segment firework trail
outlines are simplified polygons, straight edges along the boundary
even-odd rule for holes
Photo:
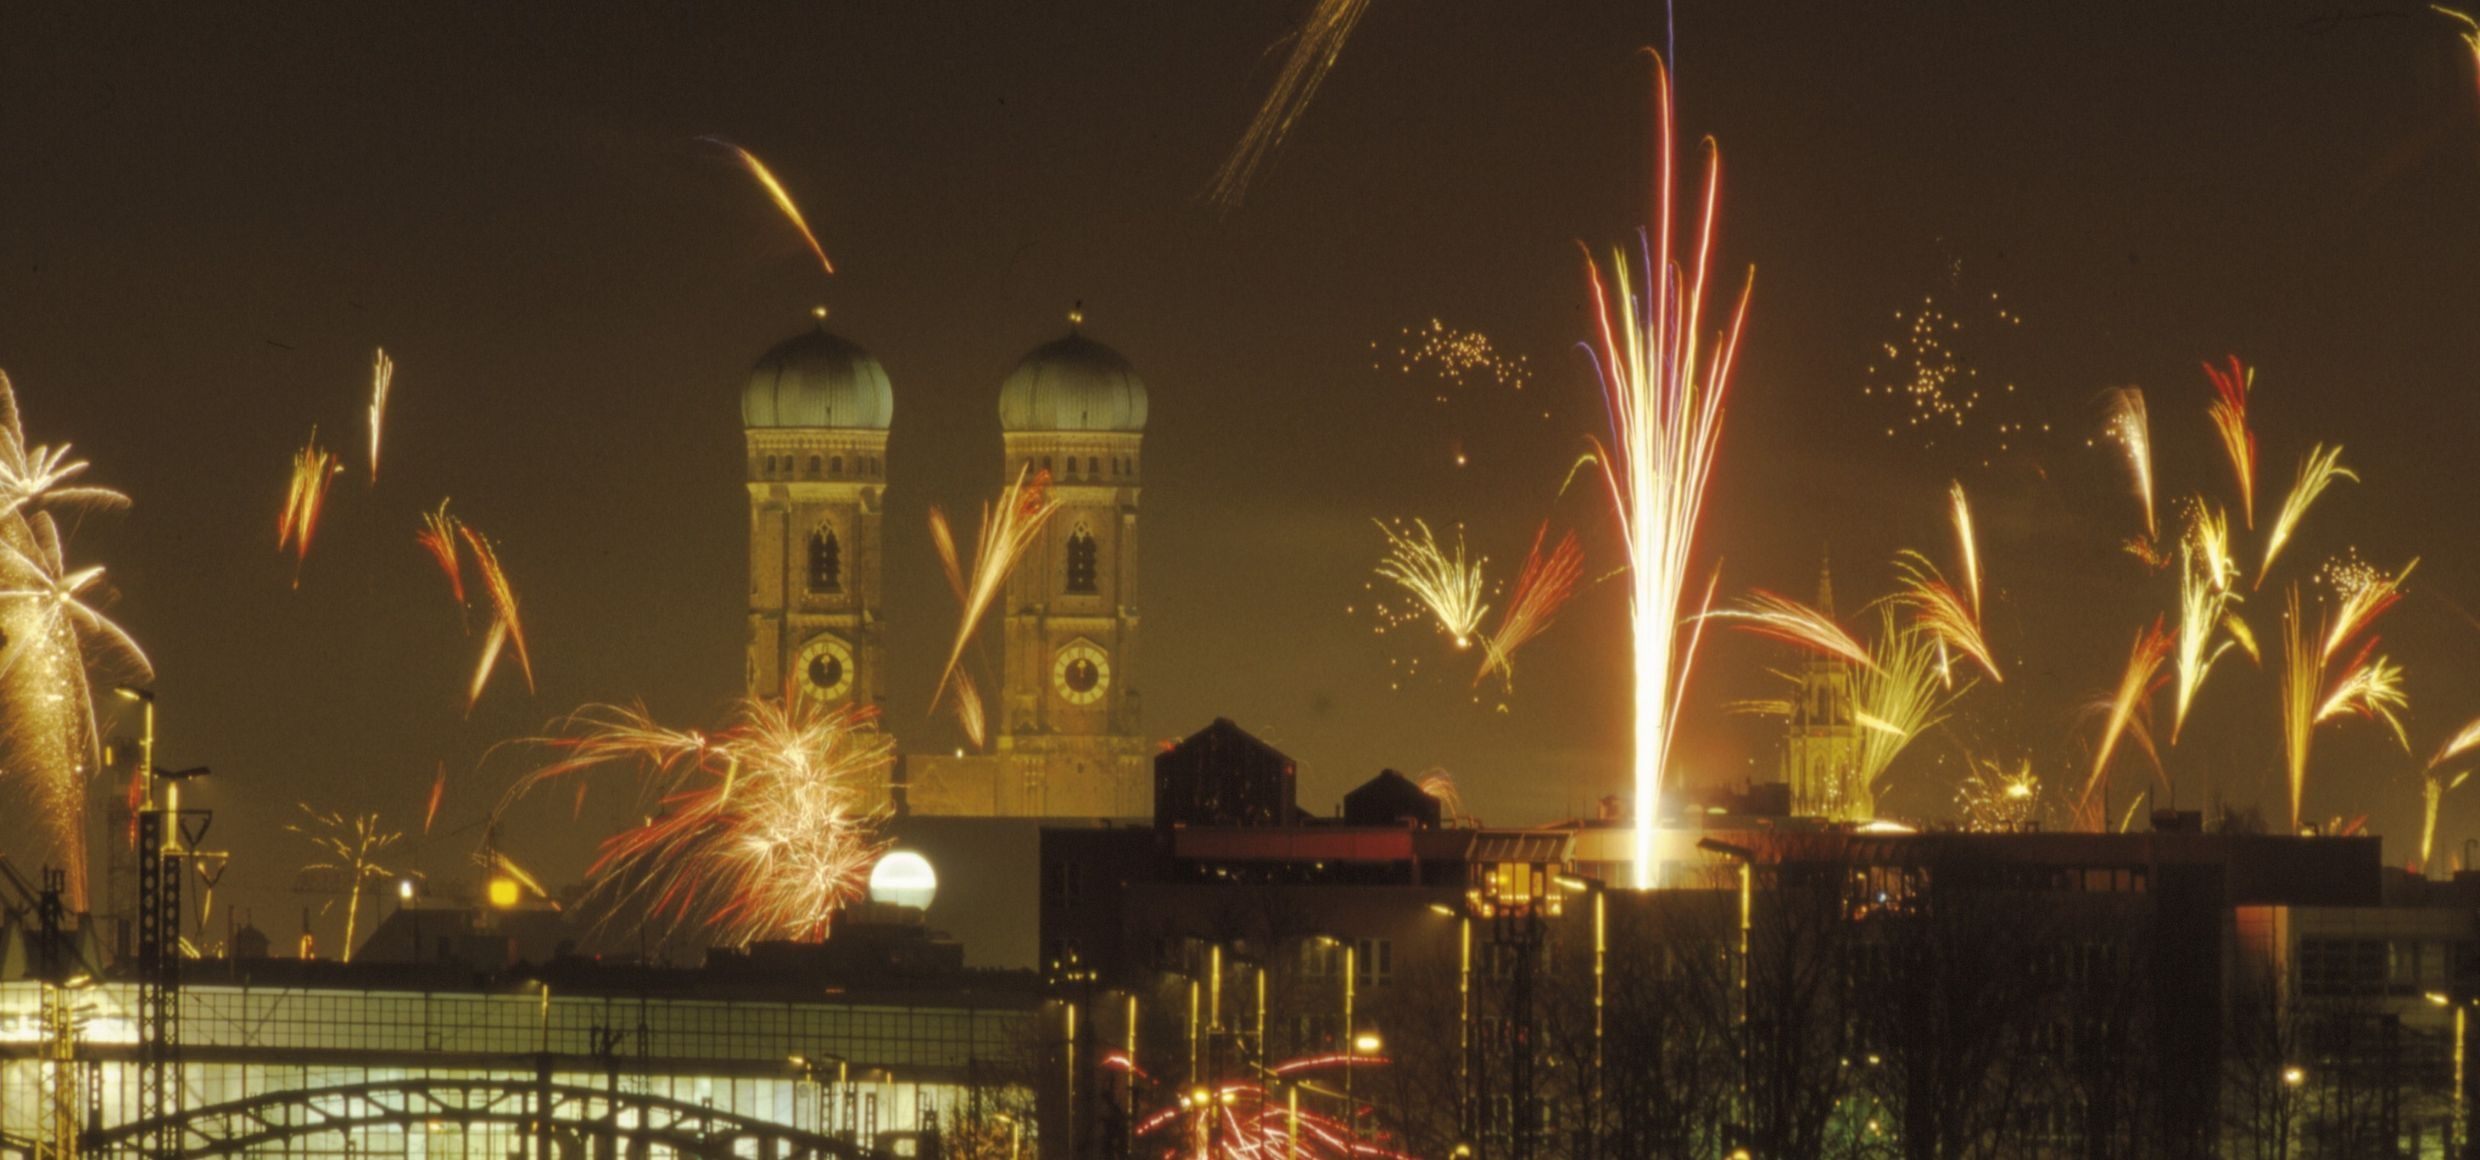
[[[741,165],[763,189],[783,216],[795,227],[818,260],[825,274],[834,275],[834,268],[797,205],[786,189],[766,165],[747,149],[716,137],[705,137],[699,139],[730,151]]]
[[[494,668],[504,646],[513,644],[530,695],[535,688],[527,644],[519,616],[516,596],[488,539],[475,531],[470,525],[459,521],[456,527],[475,561],[478,574],[493,609],[493,619],[475,674],[469,687],[468,712],[472,709]]]
[[[956,673],[953,701],[957,718],[970,746],[978,753],[987,747],[987,724],[985,703],[968,669],[959,668]]]
[[[444,760],[438,766],[433,784],[430,790],[426,804],[423,825],[423,833],[427,835],[431,829],[443,800],[446,783],[446,774]]]
[[[2149,420],[2141,390],[2130,387],[2114,389],[2106,393],[2107,431],[2120,445],[2128,461],[2135,493],[2143,508],[2145,520],[2145,538],[2148,543],[2157,538]]]
[[[2430,9],[2458,22],[2463,28],[2458,34],[2470,52],[2474,68],[2475,89],[2480,92],[2480,21],[2463,12],[2433,3]]]
[[[466,593],[457,544],[459,521],[448,512],[448,500],[443,499],[436,511],[423,515],[423,528],[416,536],[417,544],[430,554],[451,584],[452,597],[462,610],[466,602]]]
[[[1439,802],[1444,819],[1451,823],[1459,823],[1470,819],[1459,790],[1451,774],[1443,768],[1434,768],[1419,777],[1416,783],[1423,792]]]
[[[2407,565],[2400,574],[2381,578],[2344,597],[2313,633],[2307,629],[2296,584],[2289,589],[2284,627],[2281,708],[2285,765],[2289,785],[2293,831],[2300,827],[2313,732],[2317,725],[2348,714],[2384,721],[2408,748],[2399,714],[2406,704],[2400,667],[2373,651],[2378,641],[2371,636],[2337,670],[2333,663],[2370,627],[2375,618],[2399,600],[2399,586],[2412,570]]]
[[[1655,58],[1659,164],[1652,235],[1637,275],[1625,250],[1614,251],[1607,288],[1601,264],[1587,261],[1598,334],[1594,359],[1612,429],[1597,456],[1628,553],[1633,674],[1633,884],[1646,889],[1654,883],[1653,834],[1659,790],[1667,770],[1679,710],[1701,636],[1702,616],[1710,607],[1712,583],[1693,611],[1686,604],[1693,549],[1719,447],[1732,367],[1753,283],[1753,270],[1709,349],[1705,347],[1704,306],[1720,182],[1719,152],[1709,144],[1691,265],[1682,265],[1674,247],[1674,128],[1668,68]]]
[[[1959,554],[1973,620],[1977,623],[1982,615],[1982,579],[1975,526],[1966,492],[1959,481],[1950,483],[1950,502],[1951,516],[1957,537]]]
[[[1451,553],[1440,546],[1425,521],[1414,520],[1409,531],[1400,531],[1383,521],[1373,521],[1387,539],[1390,548],[1375,569],[1377,575],[1398,584],[1425,608],[1459,651],[1469,647],[1488,608],[1483,570],[1487,558],[1468,561],[1460,528]]]
[[[152,680],[152,666],[134,640],[94,606],[105,575],[102,566],[68,567],[55,512],[126,508],[127,497],[109,489],[71,484],[89,465],[69,458],[69,450],[28,443],[10,379],[0,372],[0,755],[0,785],[15,777],[28,783],[35,821],[49,845],[43,860],[68,871],[66,903],[75,911],[87,908],[85,790],[101,759],[91,680],[98,674]]]
[[[537,740],[554,758],[517,781],[502,806],[553,780],[583,777],[608,768],[629,770],[656,812],[641,824],[606,839],[589,871],[592,897],[613,909],[642,905],[645,919],[676,928],[694,923],[736,943],[763,938],[820,939],[843,907],[861,897],[868,871],[885,847],[876,830],[883,817],[875,807],[892,763],[893,741],[875,727],[875,710],[848,706],[826,708],[800,697],[764,698],[745,697],[731,726],[711,736],[661,727],[642,708],[590,705],[567,717],[560,732]]]
[[[1566,532],[1547,558],[1540,553],[1548,525],[1546,520],[1539,528],[1495,631],[1483,637],[1484,660],[1473,681],[1477,687],[1494,669],[1501,673],[1507,689],[1512,692],[1512,658],[1517,649],[1547,629],[1557,612],[1570,597],[1581,574],[1582,552],[1573,530]]]
[[[1966,756],[1969,773],[1958,789],[1955,802],[1962,811],[1965,829],[1972,832],[2016,832],[2035,822],[2043,810],[2041,777],[2034,773],[2029,758],[2020,760],[2012,771],[1993,761]]]
[[[392,384],[394,364],[383,348],[377,350],[374,359],[372,397],[368,409],[368,420],[370,440],[370,478],[374,486],[377,480],[383,420]]]
[[[1911,610],[1919,628],[1929,633],[1942,650],[1951,650],[1975,661],[1998,684],[2004,680],[1986,643],[1975,607],[1947,583],[1933,563],[1920,553],[1905,548],[1896,558],[1899,591],[1888,599]]]
[[[2264,557],[2253,586],[2260,589],[2276,558],[2292,536],[2308,508],[2335,479],[2358,480],[2357,474],[2339,464],[2340,445],[2328,448],[2319,443],[2303,460],[2297,480],[2285,499],[2274,526],[2267,536]]]
[[[983,617],[1012,574],[1017,563],[1059,507],[1049,492],[1049,472],[1021,469],[1015,482],[1003,487],[995,503],[985,505],[972,569],[964,569],[943,511],[934,506],[930,514],[932,539],[952,584],[963,578],[959,593],[963,606],[957,633],[931,699],[935,706],[941,699]]]
[[[315,425],[306,446],[295,453],[285,506],[279,520],[279,551],[291,547],[297,556],[292,586],[298,589],[302,566],[306,561],[329,486],[343,468],[337,457],[319,446]]]
[[[2426,874],[2433,852],[2433,841],[2444,794],[2461,786],[2471,773],[2468,769],[2450,772],[2444,767],[2480,746],[2480,718],[2465,725],[2437,751],[2423,768],[2421,776],[2423,793],[2423,822],[2419,861],[2420,872]]]
[[[2243,642],[2252,657],[2254,643],[2229,607],[2239,598],[2230,590],[2226,549],[2227,523],[2223,513],[2198,505],[2196,523],[2180,546],[2181,601],[2175,652],[2175,705],[2170,740],[2175,746],[2195,696],[2214,662],[2228,649]],[[2218,633],[2228,636],[2216,646],[2213,640]]]
[[[377,813],[367,812],[348,817],[336,811],[319,811],[304,803],[296,803],[308,821],[288,823],[285,829],[307,839],[327,859],[306,864],[304,870],[329,872],[345,877],[348,908],[339,961],[350,962],[354,954],[359,905],[365,880],[393,878],[397,872],[379,863],[377,859],[400,840],[403,834],[382,827]]]
[[[1107,1053],[1101,1065],[1153,1085],[1157,1097],[1171,1102],[1139,1119],[1132,1132],[1135,1138],[1159,1149],[1160,1160],[1343,1160],[1412,1160],[1410,1155],[1361,1138],[1350,1121],[1361,1109],[1347,1109],[1343,1118],[1302,1106],[1295,1112],[1288,1096],[1254,1080],[1229,1080],[1180,1092],[1134,1067],[1123,1052]],[[1387,1067],[1391,1061],[1382,1056],[1337,1053],[1299,1057],[1265,1069],[1269,1079],[1289,1081],[1311,1091],[1304,1077],[1339,1071],[1348,1065],[1362,1069]]]
[[[2159,684],[2155,677],[2173,645],[2173,638],[2165,633],[2162,620],[2157,617],[2153,624],[2137,635],[2117,689],[2103,705],[2103,729],[2095,747],[2093,768],[2076,810],[2078,818],[2091,817],[2097,830],[2101,824],[2098,815],[2091,813],[2097,794],[2106,783],[2110,761],[2120,741],[2134,732],[2140,745],[2150,752],[2150,739],[2137,715]]]
[[[1734,620],[1746,632],[1786,642],[1821,654],[1845,660],[1866,670],[1877,663],[1870,650],[1819,608],[1759,588],[1743,598],[1737,606],[1708,612],[1707,618]]]
[[[2254,372],[2234,354],[2227,357],[2227,368],[2218,368],[2208,362],[2201,365],[2217,392],[2217,399],[2209,406],[2208,414],[2231,462],[2241,502],[2244,527],[2253,531],[2253,502],[2255,485],[2256,440],[2247,420],[2248,397],[2253,388]]]
[[[1220,167],[1209,190],[1209,198],[1226,212],[1239,205],[1255,172],[1280,144],[1312,100],[1366,9],[1370,0],[1315,0],[1311,13],[1292,37],[1292,47],[1279,74],[1237,145]]]

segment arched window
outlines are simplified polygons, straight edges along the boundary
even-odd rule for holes
[[[830,459],[829,467],[831,475],[839,477],[843,474],[843,462],[841,456],[836,456]]]
[[[1095,539],[1087,528],[1081,525],[1071,534],[1066,547],[1066,592],[1088,594],[1097,593],[1098,549]]]
[[[762,477],[771,478],[776,472],[776,457],[772,455],[764,457],[763,464]]]
[[[1098,457],[1089,457],[1087,465],[1087,474],[1097,476],[1100,474],[1100,462]]]
[[[821,527],[814,531],[810,539],[807,581],[808,590],[814,593],[832,593],[842,591],[840,577],[840,543],[831,530]]]
[[[1042,457],[1041,469],[1046,472],[1052,471],[1052,459],[1048,456]]]
[[[819,476],[821,465],[819,456],[811,455],[809,463],[809,474],[813,477]]]

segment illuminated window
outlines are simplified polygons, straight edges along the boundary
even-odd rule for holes
[[[1097,592],[1098,550],[1096,542],[1089,530],[1080,525],[1067,541],[1066,591],[1070,593],[1091,594]]]
[[[820,528],[814,531],[809,543],[808,590],[814,593],[841,592],[840,571],[840,543],[831,530]]]

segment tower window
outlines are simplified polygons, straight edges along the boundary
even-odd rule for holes
[[[842,591],[840,576],[840,543],[831,530],[822,527],[813,532],[809,545],[807,588],[814,593],[830,593]]]
[[[1066,591],[1070,593],[1089,594],[1097,592],[1098,550],[1096,541],[1088,529],[1080,525],[1067,540]]]
[[[810,457],[809,466],[809,473],[812,477],[816,477],[820,472],[821,465],[819,456],[814,455]]]
[[[1100,462],[1098,457],[1089,457],[1087,465],[1087,470],[1088,474],[1098,476],[1100,473]]]
[[[840,456],[836,456],[831,459],[829,465],[831,475],[839,477],[843,474],[843,462]]]
[[[1052,459],[1048,456],[1043,457],[1041,466],[1043,471],[1047,472],[1052,470]]]

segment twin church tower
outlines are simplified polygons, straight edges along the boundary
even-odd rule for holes
[[[1125,358],[1081,333],[1081,315],[1070,315],[1070,333],[1023,356],[998,390],[1006,480],[1046,473],[1059,509],[1023,556],[991,613],[1002,624],[999,688],[984,691],[993,753],[905,756],[899,776],[906,811],[931,816],[1132,817],[1151,814],[1151,778],[1132,677],[1139,638],[1136,578],[1142,433],[1147,413],[1146,389]],[[747,679],[753,692],[809,698],[823,705],[885,706],[887,644],[883,625],[886,449],[894,412],[893,388],[884,367],[856,343],[828,331],[822,310],[816,327],[776,345],[758,361],[742,394],[750,536]],[[943,653],[943,639],[905,645]]]

